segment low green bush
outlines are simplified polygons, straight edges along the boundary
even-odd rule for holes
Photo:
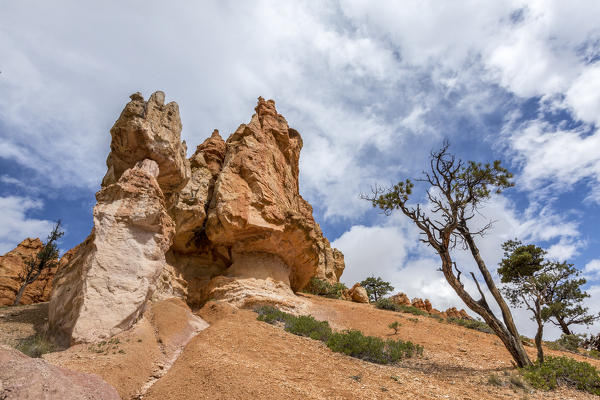
[[[49,353],[55,351],[55,347],[53,343],[44,335],[39,334],[27,338],[20,341],[15,347],[16,349],[29,356],[35,358],[39,358],[44,354]]]
[[[448,318],[447,321],[449,323],[462,326],[466,328],[475,330],[480,331],[485,333],[494,334],[493,330],[484,322],[476,320],[469,320],[457,318]]]
[[[409,313],[409,314],[421,316],[429,316],[428,312],[412,306],[402,305],[398,305],[398,311],[405,313]]]
[[[349,330],[339,333],[333,333],[326,344],[332,351],[341,353],[364,360],[380,364],[394,363],[404,358],[411,357],[415,355],[422,355],[423,350],[422,346],[413,344],[412,342],[406,342],[399,340],[384,340],[378,337],[364,336],[359,330]]]
[[[327,341],[332,334],[332,331],[327,321],[317,321],[311,316],[301,316],[297,317],[289,318],[285,321],[285,330],[291,333],[301,336],[309,337],[314,340]]]
[[[341,353],[368,361],[382,364],[393,363],[404,358],[423,355],[423,347],[408,341],[396,340],[384,340],[377,337],[365,336],[359,331],[351,330],[333,333],[327,321],[317,321],[311,316],[295,316],[281,311],[271,306],[263,306],[254,310],[258,313],[258,320],[273,324],[280,322],[284,324],[284,329],[291,333],[324,342],[332,351]]]
[[[344,284],[339,282],[334,284],[332,284],[324,280],[314,277],[312,277],[309,282],[302,291],[304,292],[329,298],[341,298],[343,294],[343,291],[347,289],[347,288]]]
[[[532,366],[522,368],[521,372],[526,380],[535,388],[546,390],[552,390],[556,388],[560,385],[569,386],[596,395],[600,395],[600,376],[597,369],[588,363],[584,362],[580,362],[567,357],[560,357],[546,356],[543,364],[537,362]]]
[[[275,322],[285,322],[291,315],[281,311],[275,307],[269,306],[264,306],[254,309],[258,314],[257,320],[266,322],[270,324],[275,324]]]
[[[570,351],[576,353],[578,353],[582,341],[582,337],[579,335],[570,335],[562,334],[560,338],[555,341],[546,343],[549,348],[553,350],[566,351]]]
[[[380,309],[398,312],[407,313],[414,315],[427,316],[431,316],[428,312],[409,305],[400,305],[393,302],[388,298],[380,298],[375,302],[375,306]]]
[[[379,298],[375,303],[376,308],[385,310],[394,311],[399,311],[398,306],[398,305],[394,303],[388,298]]]

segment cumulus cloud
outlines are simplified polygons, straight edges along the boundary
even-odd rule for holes
[[[44,240],[47,235],[51,230],[53,225],[51,221],[41,219],[31,218],[26,215],[29,211],[42,209],[43,205],[40,201],[35,200],[25,197],[9,196],[7,197],[0,197],[0,208],[2,212],[0,215],[0,254],[3,254],[13,249],[15,245],[15,238],[38,237]]]

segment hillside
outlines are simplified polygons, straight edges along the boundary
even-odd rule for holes
[[[172,307],[154,311],[153,318],[143,318],[133,330],[119,334],[118,351],[96,352],[97,345],[76,345],[65,351],[44,355],[48,362],[79,371],[97,373],[116,388],[123,399],[135,398],[141,386],[150,381],[152,385],[142,399],[245,399],[249,398],[276,399],[288,398],[321,399],[493,399],[501,398],[532,399],[585,399],[598,397],[565,388],[552,392],[532,391],[511,385],[497,386],[488,383],[489,375],[496,374],[505,382],[515,374],[509,355],[495,336],[439,321],[433,318],[380,310],[368,305],[301,294],[309,305],[309,312],[318,319],[328,321],[334,329],[359,329],[365,334],[388,338],[392,332],[386,325],[398,320],[403,324],[395,337],[424,345],[424,357],[404,360],[398,365],[377,365],[332,352],[320,342],[288,333],[279,327],[257,321],[255,311],[235,308],[225,302],[210,302],[194,313],[211,324],[188,342],[170,369],[165,362],[158,380],[151,361],[157,357],[154,338],[166,345],[184,330],[180,318]],[[43,304],[2,309],[2,331],[0,341],[6,344],[10,330],[13,341],[19,332],[28,337],[47,308]],[[568,356],[584,360],[600,368],[600,361],[568,353]],[[566,355],[546,348],[547,354]],[[534,348],[528,348],[531,357],[535,356]],[[156,328],[153,332],[148,328],[151,323]]]

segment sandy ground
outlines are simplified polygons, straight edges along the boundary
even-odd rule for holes
[[[151,388],[146,399],[409,399],[492,399],[505,398],[528,399],[583,399],[596,397],[572,390],[561,390],[549,393],[518,388],[513,386],[497,387],[487,383],[490,374],[495,373],[505,382],[514,374],[509,355],[495,336],[444,323],[431,318],[378,310],[372,306],[306,295],[313,304],[311,312],[318,319],[327,320],[337,329],[357,328],[367,334],[388,338],[391,334],[388,324],[396,320],[403,324],[395,337],[421,344],[426,347],[423,359],[406,360],[400,366],[383,366],[362,361],[331,352],[323,343],[290,334],[277,327],[256,320],[256,314],[248,310],[234,310],[223,304],[208,304],[198,313],[212,325],[192,340],[169,372]]]
[[[328,320],[334,329],[358,329],[369,335],[410,340],[425,347],[424,357],[406,360],[395,366],[373,364],[332,352],[322,343],[285,332],[282,328],[257,321],[254,311],[240,310],[222,302],[210,302],[196,313],[211,325],[199,333],[188,343],[170,369],[157,362],[164,352],[164,346],[181,332],[184,320],[182,310],[169,303],[155,309],[131,331],[121,334],[119,344],[110,346],[81,345],[44,357],[50,362],[77,370],[99,374],[116,388],[124,399],[138,398],[139,388],[156,374],[153,384],[142,398],[156,400],[175,399],[489,399],[595,399],[599,397],[568,389],[546,392],[517,387],[508,383],[513,376],[518,376],[512,367],[510,356],[495,336],[440,322],[432,318],[379,310],[370,305],[303,295],[312,305],[311,312],[317,319]],[[39,320],[44,321],[44,304],[8,310],[0,308],[0,343],[24,337],[40,327]],[[566,355],[600,366],[599,361],[571,354],[547,350],[547,354]],[[487,383],[491,374],[496,374],[505,385],[497,386]],[[387,325],[398,320],[402,325],[395,336]],[[535,348],[528,348],[531,357],[535,358]]]

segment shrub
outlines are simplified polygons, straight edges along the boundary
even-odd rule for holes
[[[579,351],[578,349],[582,343],[582,337],[579,335],[570,335],[562,334],[560,338],[552,342],[548,342],[546,343],[549,348],[553,350],[564,351],[568,351],[578,353]]]
[[[368,361],[383,364],[399,361],[400,359],[423,354],[423,347],[408,341],[390,340],[385,341],[377,337],[365,336],[359,331],[351,330],[338,333],[333,333],[327,321],[317,321],[311,316],[295,316],[281,311],[271,306],[264,306],[254,309],[258,314],[257,319],[272,324],[282,321],[285,325],[285,330],[294,334],[322,341],[334,352],[339,352]]]
[[[317,321],[311,316],[301,316],[297,317],[289,318],[285,321],[285,330],[291,333],[301,336],[309,337],[314,340],[327,341],[332,334],[332,331],[327,321]]]
[[[332,351],[343,353],[350,356],[375,363],[384,364],[396,362],[404,358],[416,355],[422,355],[423,349],[421,345],[415,345],[411,342],[407,342],[390,340],[385,341],[379,338],[370,336],[364,336],[359,330],[347,330],[347,331],[332,334],[326,344]]]
[[[414,315],[429,316],[428,312],[409,305],[401,305],[394,303],[388,298],[380,298],[375,302],[375,306],[380,309],[399,312],[408,313]]]
[[[394,321],[388,325],[388,329],[389,328],[393,330],[394,330],[394,334],[397,334],[398,332],[398,330],[401,325],[398,321]]]
[[[257,320],[266,322],[270,324],[275,324],[275,322],[285,322],[291,315],[281,311],[274,307],[270,306],[264,306],[254,309],[258,314]]]
[[[313,276],[303,290],[306,293],[322,296],[329,298],[341,298],[343,294],[343,291],[347,289],[347,288],[344,284],[339,282],[332,284],[327,281],[314,277]]]
[[[27,355],[31,357],[38,358],[44,354],[49,353],[55,351],[55,347],[53,343],[44,335],[39,335],[39,334],[27,338],[20,341],[15,347],[18,350]]]
[[[559,357],[547,356],[541,365],[538,361],[532,366],[522,368],[521,371],[525,379],[535,388],[546,390],[551,390],[556,388],[560,385],[570,386],[596,395],[600,395],[600,376],[597,370],[591,364],[584,362],[580,362],[567,357]]]
[[[600,351],[596,350],[597,349],[593,349],[588,352],[588,356],[592,358],[599,359],[600,359]]]
[[[393,303],[389,298],[379,298],[375,303],[376,308],[385,310],[394,311],[400,311],[397,304]]]
[[[430,316],[428,312],[417,308],[412,306],[402,305],[398,305],[398,311],[405,313],[408,313],[413,315],[428,316]]]
[[[469,320],[457,318],[448,318],[446,322],[462,326],[466,328],[475,330],[480,331],[485,333],[494,334],[493,330],[484,322],[476,320]]]

